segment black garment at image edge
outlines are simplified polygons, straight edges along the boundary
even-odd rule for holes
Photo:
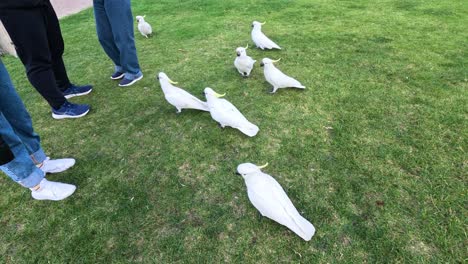
[[[2,137],[0,135],[0,165],[2,165],[11,162],[14,158],[14,156],[9,147],[4,141]]]
[[[64,50],[64,44],[58,19],[54,10],[51,4],[48,0],[44,0],[45,4],[31,8],[3,9],[0,8],[0,19],[15,45],[17,54],[25,67],[27,76],[31,84],[54,109],[58,109],[67,101],[62,92],[71,86],[62,57]],[[6,0],[0,0],[1,3]]]
[[[49,0],[0,0],[0,11],[3,9],[14,9],[29,8],[33,8],[38,6],[45,5],[45,2]]]

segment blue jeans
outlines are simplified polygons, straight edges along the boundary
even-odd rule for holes
[[[99,41],[105,52],[115,64],[115,70],[121,72],[125,73],[125,79],[133,79],[142,75],[138,61],[134,38],[134,22],[132,13],[130,0],[93,0],[96,24],[96,28]]]
[[[12,179],[22,185],[29,188],[36,186],[44,177],[44,173],[35,165],[41,163],[47,158],[41,146],[39,136],[34,132],[31,119],[23,103],[15,90],[5,67],[0,59],[0,135],[13,154],[15,158],[8,163],[1,165],[0,169],[4,172]]]

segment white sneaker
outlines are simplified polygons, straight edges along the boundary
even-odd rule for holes
[[[40,186],[38,190],[32,190],[32,197],[37,200],[50,200],[57,201],[62,200],[68,197],[74,193],[76,189],[76,185],[67,184],[56,182],[49,181],[44,178],[39,185]]]
[[[44,173],[57,173],[62,172],[70,168],[71,167],[75,164],[75,160],[70,158],[66,159],[58,159],[52,160],[48,157],[44,160],[42,164],[38,166]]]

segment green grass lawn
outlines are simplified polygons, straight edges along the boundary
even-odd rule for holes
[[[136,32],[136,44],[145,78],[131,88],[118,88],[117,83],[108,79],[114,67],[100,47],[95,32],[92,9],[61,20],[66,46],[65,61],[72,80],[78,84],[92,83],[96,87],[91,94],[71,101],[92,104],[92,113],[78,120],[53,120],[46,102],[29,84],[19,61],[10,57],[4,60],[43,140],[43,146],[52,157],[75,157],[78,163],[69,171],[47,178],[78,185],[76,194],[62,202],[33,201],[29,192],[5,177],[0,177],[0,263],[103,263],[115,262],[174,263],[236,262],[241,263],[293,263],[432,262],[461,263],[467,260],[467,205],[468,37],[468,1],[402,0],[372,1],[283,0],[231,1],[207,0],[133,0],[134,15],[144,15],[156,33],[148,40]],[[301,213],[315,225],[318,233],[307,243],[284,227],[260,216],[248,200],[244,180],[235,174],[236,165],[245,162],[271,165],[264,170],[277,179]],[[165,100],[155,77],[158,71],[164,71],[183,88],[201,98],[203,89],[208,86],[223,94],[261,129],[258,135],[252,139],[231,128],[220,129],[207,112],[184,110],[179,116]],[[307,85],[307,90],[282,89],[273,96],[267,93],[271,88],[257,62],[250,79],[243,79],[234,68],[235,47],[253,45],[250,36],[252,20],[267,21],[263,31],[284,49],[280,51],[266,51],[250,48],[248,54],[258,60],[264,57],[282,58],[277,67]]]

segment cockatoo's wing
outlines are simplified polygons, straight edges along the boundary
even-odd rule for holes
[[[210,110],[211,115],[214,119],[222,125],[226,125],[238,129],[245,134],[251,137],[255,136],[258,133],[259,129],[257,126],[248,121],[245,117],[233,104],[228,101],[224,99],[218,99],[216,103]]]
[[[177,87],[173,87],[171,92],[165,95],[166,100],[171,104],[177,108],[182,109],[196,109],[204,111],[209,111],[208,106],[207,104],[186,91],[182,89]]]
[[[241,75],[244,75],[244,72],[246,72],[246,68],[244,64],[243,65],[243,61],[239,58],[241,57],[236,57],[235,62],[234,60],[234,65],[238,71]]]
[[[235,66],[240,73],[245,76],[248,76],[253,68],[253,66],[256,61],[252,59],[253,58],[246,56],[248,57],[237,57],[234,63]]]
[[[244,122],[248,122],[248,121],[245,117],[233,104],[228,101],[224,99],[219,99],[218,106],[220,110],[221,111],[217,111],[222,115],[222,119],[230,122],[229,123],[225,123],[231,126],[231,124],[235,125]]]
[[[280,88],[294,87],[297,88],[306,88],[300,82],[293,78],[285,74],[278,69],[277,68],[274,68],[270,69],[265,69],[265,76],[268,82],[274,86]]]
[[[152,33],[152,28],[150,24],[149,23],[145,23],[144,28],[145,32],[149,32],[147,33],[150,34]]]
[[[266,48],[267,49],[271,49],[275,48],[277,49],[281,49],[278,45],[266,36],[263,32],[259,31],[256,31],[252,33],[252,38],[257,47],[261,48],[262,49]]]
[[[261,214],[289,228],[303,239],[307,241],[311,239],[315,232],[315,228],[311,223],[301,216],[281,186],[273,177],[263,173],[256,180],[247,185],[249,198],[252,204],[259,210]]]
[[[256,61],[257,60],[253,60],[251,57],[247,56],[246,61],[247,67],[250,72],[252,70],[254,65]]]
[[[300,236],[306,241],[310,240],[315,233],[315,227],[306,219],[302,216],[300,214],[284,190],[281,186],[275,179],[270,176],[270,179],[276,183],[276,187],[272,188],[274,195],[278,197],[282,196],[286,199],[280,199],[281,204],[287,213],[292,219],[296,226],[300,229],[301,233],[295,232]],[[291,228],[292,230],[292,226],[288,226]]]
[[[150,35],[152,33],[152,29],[149,23],[145,22],[144,23],[140,23],[138,26],[138,28],[141,34],[146,35]]]

